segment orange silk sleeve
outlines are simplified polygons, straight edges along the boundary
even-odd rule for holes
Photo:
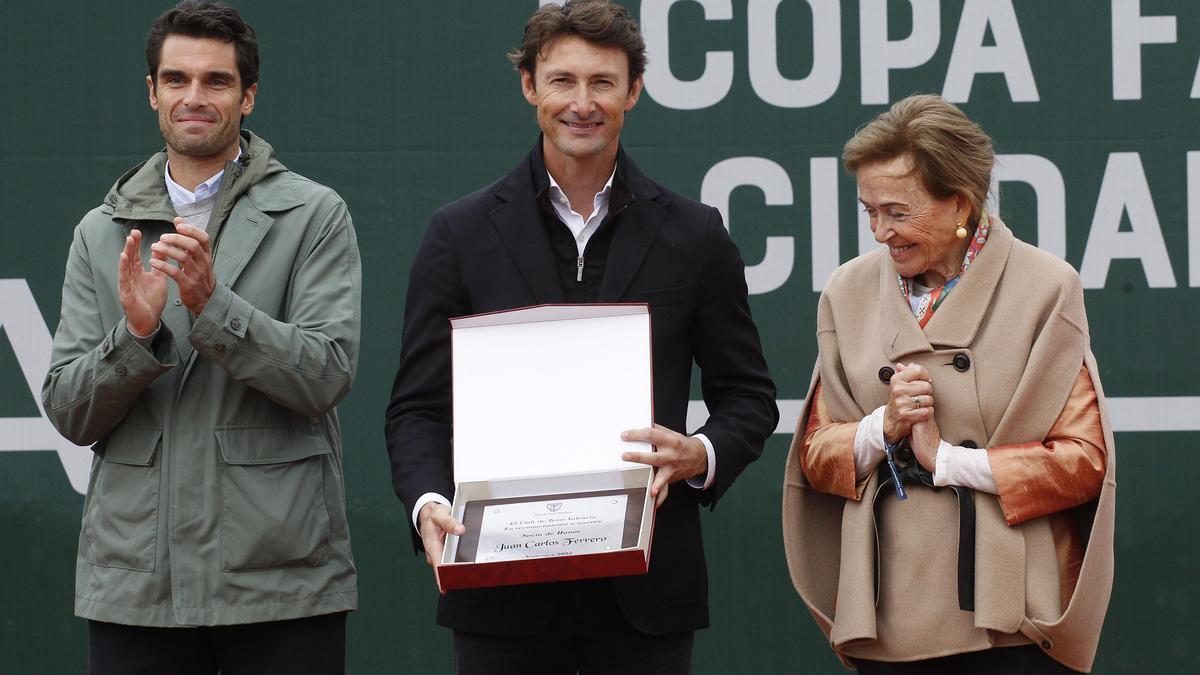
[[[1085,364],[1081,369],[1063,410],[1044,441],[1005,445],[988,449],[988,458],[997,486],[999,499],[1008,524],[1014,525],[1085,503],[1097,497],[1102,487],[1107,456],[1096,391]]]
[[[809,415],[799,455],[801,468],[811,487],[821,492],[837,495],[853,500],[859,500],[867,482],[859,485],[856,479],[854,452],[854,443],[859,422],[835,422],[830,419],[822,394],[821,384],[818,380],[813,392]]]

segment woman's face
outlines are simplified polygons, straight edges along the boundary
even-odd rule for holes
[[[965,222],[969,215],[968,201],[960,196],[938,199],[925,190],[914,170],[915,165],[911,155],[905,154],[895,158],[863,165],[856,171],[860,200],[870,219],[870,227],[877,241],[887,246],[898,273],[909,278],[924,275],[923,283],[934,288],[958,272],[968,243],[968,239],[958,239],[955,232],[960,222],[970,229]]]

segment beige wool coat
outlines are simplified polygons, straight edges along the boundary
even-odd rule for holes
[[[1101,412],[1107,461],[1100,498],[1079,508],[1087,548],[1074,592],[1066,604],[1060,600],[1053,534],[1046,516],[1009,527],[997,497],[976,491],[975,610],[963,614],[985,647],[1035,643],[1056,661],[1079,671],[1090,671],[1112,588],[1115,485],[1115,450],[1104,398],[1091,349],[1082,291],[1077,273],[1066,262],[1017,240],[999,220],[993,217],[989,241],[952,293],[922,331],[897,286],[895,267],[884,248],[852,260],[835,271],[820,298],[817,325],[819,359],[785,469],[783,500],[783,536],[789,569],[795,587],[836,652],[848,663],[847,656],[886,657],[889,648],[878,641],[875,553],[876,526],[939,532],[956,544],[933,548],[902,565],[955,570],[958,521],[942,509],[936,522],[921,522],[921,509],[906,509],[904,519],[883,516],[877,525],[872,504],[879,487],[878,475],[872,475],[859,501],[813,490],[802,472],[799,456],[818,380],[828,412],[835,421],[855,422],[886,402],[889,389],[879,378],[879,368],[900,362],[921,364],[930,372],[936,400],[936,419],[944,439],[957,445],[970,441],[982,448],[1043,440],[1059,415],[1084,364],[1091,375]],[[920,589],[922,603],[949,615],[959,611],[954,578]],[[904,638],[934,654],[949,637],[932,622],[914,622],[919,629]],[[959,353],[969,357],[971,366],[963,372],[950,366]],[[886,580],[879,583],[880,607],[891,591]],[[881,542],[896,541],[895,533],[880,532]],[[877,498],[896,500],[890,487]]]

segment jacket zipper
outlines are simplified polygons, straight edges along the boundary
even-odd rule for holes
[[[615,212],[611,212],[607,215],[602,223],[597,227],[597,231],[607,223],[613,219],[629,206],[628,202],[618,208]],[[585,265],[585,258],[582,254],[577,257],[577,275],[576,282],[581,284]]]

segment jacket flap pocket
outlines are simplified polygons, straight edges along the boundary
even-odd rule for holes
[[[108,462],[139,466],[151,466],[162,434],[161,427],[140,426],[129,424],[120,424],[100,443],[93,449]]]
[[[253,425],[251,426],[219,427],[213,430],[224,462],[229,465],[259,465],[291,462],[332,452],[331,446],[320,428],[311,433],[289,425]]]

